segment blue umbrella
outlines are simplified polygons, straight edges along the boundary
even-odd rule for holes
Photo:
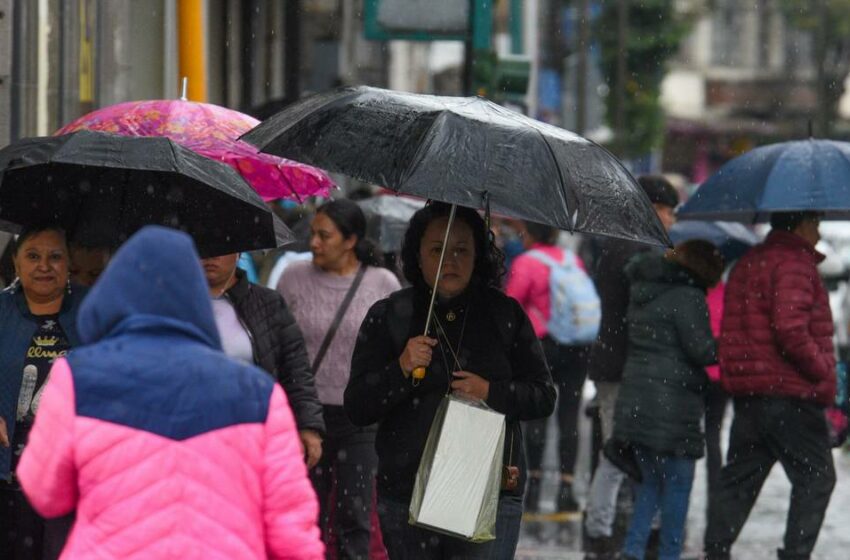
[[[674,244],[694,239],[702,239],[710,242],[717,247],[727,263],[740,258],[748,249],[760,242],[759,236],[742,224],[730,222],[715,222],[691,220],[678,221],[669,231],[668,235]]]
[[[825,219],[850,219],[850,143],[825,140],[808,139],[768,145],[750,151],[728,162],[703,184],[677,214],[683,219],[735,221],[741,223],[767,222],[773,212],[810,210],[823,212]]]

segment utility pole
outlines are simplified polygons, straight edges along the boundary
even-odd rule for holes
[[[10,0],[0,0],[0,146],[4,146],[12,141],[12,82],[13,16],[14,2]]]
[[[301,0],[287,0],[284,4],[285,8],[284,19],[285,30],[284,35],[284,98],[290,103],[300,99],[300,74],[301,14]]]
[[[618,14],[618,23],[617,27],[618,45],[616,72],[616,90],[615,133],[615,143],[617,155],[622,157],[624,153],[626,129],[625,122],[625,109],[627,70],[626,48],[628,37],[628,0],[618,0],[617,10]]]
[[[576,96],[576,131],[580,136],[585,134],[587,126],[587,96],[588,74],[588,55],[589,31],[589,0],[579,0],[578,7],[578,51],[576,85],[577,89]]]

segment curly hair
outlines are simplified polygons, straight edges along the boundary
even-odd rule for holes
[[[504,255],[496,245],[492,234],[487,228],[484,220],[476,210],[458,206],[454,221],[461,221],[469,226],[473,234],[475,249],[475,259],[471,282],[477,285],[500,289],[505,272]],[[405,278],[413,285],[419,287],[427,286],[419,262],[419,257],[422,238],[429,224],[437,219],[450,216],[451,205],[439,202],[433,202],[416,212],[412,218],[404,238],[401,256],[403,264],[402,270]]]

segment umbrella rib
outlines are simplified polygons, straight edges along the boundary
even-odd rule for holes
[[[533,128],[541,138],[546,146],[555,167],[558,173],[559,185],[564,201],[564,203],[567,208],[568,212],[572,212],[569,206],[566,190],[566,187],[562,172],[554,151],[542,131],[535,128]],[[574,234],[574,226],[572,216],[568,215],[569,232]]]

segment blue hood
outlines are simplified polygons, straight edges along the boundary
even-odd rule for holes
[[[86,345],[71,351],[67,358],[73,374],[77,415],[106,421],[180,440],[237,424],[265,421],[274,381],[266,372],[230,359],[222,352],[205,279],[191,239],[187,235],[164,228],[150,226],[135,234],[117,253],[82,305],[78,318],[78,332]]]
[[[222,349],[211,306],[208,288],[193,242],[189,236],[175,230],[157,226],[147,226],[135,234],[119,249],[83,303],[77,321],[80,338],[84,344],[91,344],[121,333],[131,326],[137,327],[156,324],[180,330],[216,349]]]

